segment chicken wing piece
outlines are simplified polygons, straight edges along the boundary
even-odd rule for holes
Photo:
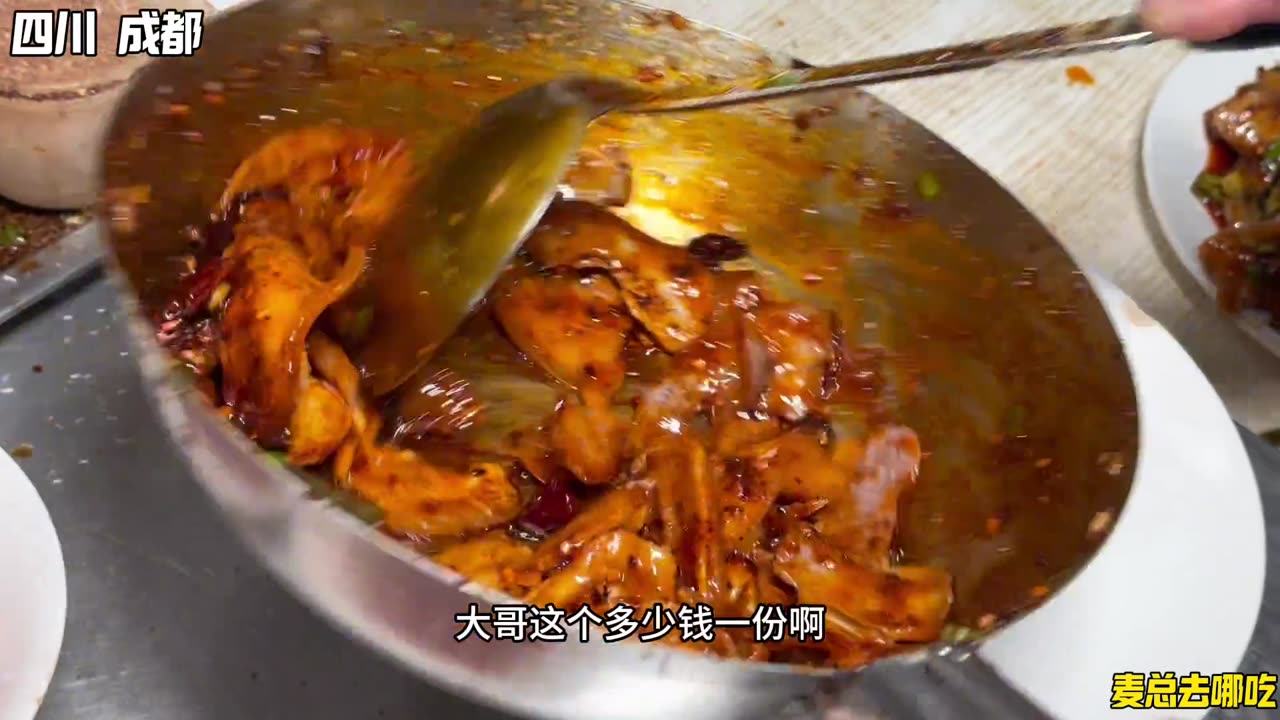
[[[589,485],[606,485],[618,475],[623,462],[629,425],[610,404],[607,398],[596,392],[567,399],[559,410],[551,427],[550,438],[554,457],[583,483]]]
[[[684,249],[662,243],[646,235],[606,210],[588,203],[564,201],[552,205],[525,245],[529,253],[544,267],[594,268],[606,270],[622,289],[623,297],[632,316],[649,331],[660,346],[671,353],[687,347],[705,333],[713,305],[712,274]]]
[[[224,278],[229,290],[220,326],[224,400],[248,433],[270,448],[285,445],[298,398],[306,391],[309,412],[334,410],[336,399],[322,389],[308,390],[309,374],[305,345],[308,333],[321,313],[348,293],[363,272],[366,251],[374,232],[389,219],[392,208],[402,201],[413,169],[404,146],[379,140],[368,133],[325,126],[277,135],[239,165],[219,202],[226,217],[234,217],[234,239],[223,255]],[[321,428],[315,416],[299,417],[296,429],[302,432],[324,431],[294,455],[299,462],[311,462],[338,430]],[[358,232],[345,232],[344,220],[358,218]],[[264,198],[245,207],[247,197],[256,194]],[[287,203],[276,197],[282,192],[289,198]],[[340,205],[340,213],[327,210]]]
[[[713,311],[705,335],[674,357],[656,382],[640,391],[636,416],[636,438],[633,444],[642,446],[647,438],[656,433],[677,432],[700,411],[714,408],[722,416],[753,409],[752,398],[759,398],[767,384],[768,363],[757,362],[758,370],[754,375],[748,369],[752,362],[752,351],[743,334],[748,324],[743,314],[759,305],[759,279],[753,272],[718,273],[715,277]],[[758,346],[760,358],[764,358],[765,348],[761,342]]]
[[[357,451],[344,485],[378,507],[383,512],[383,524],[391,533],[418,538],[459,536],[491,528],[515,519],[523,509],[519,492],[511,480],[511,467],[495,462],[472,462],[469,467],[451,468],[431,464],[415,452],[383,446],[367,446]]]
[[[712,422],[712,447],[715,454],[724,457],[734,457],[748,452],[751,447],[760,445],[776,438],[783,432],[782,424],[774,417],[758,418],[740,411],[729,410],[724,412],[717,413]]]
[[[337,390],[327,383],[312,378],[305,386],[299,397],[289,425],[289,446],[286,458],[290,464],[300,467],[306,467],[322,463],[334,453],[346,438],[351,428],[351,413],[347,404]]]
[[[361,394],[360,377],[359,372],[351,362],[342,347],[321,332],[313,331],[308,341],[308,356],[314,373],[333,387],[345,402],[350,423],[350,431],[333,455],[332,476],[339,486],[345,485],[357,452],[372,445],[381,425],[378,415],[369,411]]]
[[[880,638],[893,642],[930,642],[939,636],[953,601],[951,578],[945,571],[924,567],[900,567],[887,570],[874,570],[846,561],[838,551],[807,531],[798,529],[788,533],[777,549],[772,569],[777,576],[795,589],[800,604],[827,606],[827,628],[846,640],[859,644],[874,643]]]
[[[359,373],[341,348],[322,334],[316,333],[310,342],[310,354],[318,374],[332,384],[350,409],[352,431],[334,461],[334,479],[338,486],[352,490],[382,511],[384,527],[393,533],[414,537],[456,537],[488,529],[515,519],[524,507],[518,490],[512,481],[515,471],[511,464],[466,458],[456,466],[429,462],[413,450],[380,445],[376,442],[380,421],[360,394]]]
[[[740,556],[731,558],[725,563],[724,584],[720,605],[717,609],[723,614],[740,617],[751,617],[760,603],[756,568],[752,562]]]
[[[223,213],[232,213],[247,195],[282,190],[302,218],[330,227],[335,240],[346,240],[339,230],[352,220],[366,234],[384,226],[400,206],[414,179],[414,171],[409,147],[405,142],[366,130],[324,125],[301,128],[274,136],[243,161],[232,175],[219,203]]]
[[[831,452],[813,436],[799,431],[792,431],[754,447],[752,453],[764,484],[776,488],[779,495],[794,501],[825,501],[829,504],[839,501],[849,494],[853,478],[852,472],[836,463]]]
[[[722,533],[723,541],[727,549],[745,557],[753,558],[764,537],[764,520],[778,496],[778,474],[763,474],[760,467],[749,458],[735,458],[725,465],[725,471],[722,475],[720,496],[723,508]]]
[[[226,278],[230,289],[220,325],[219,361],[222,367],[222,397],[246,432],[266,447],[283,447],[287,441],[290,422],[299,398],[310,378],[306,354],[306,338],[319,315],[350,288],[362,271],[364,255],[360,248],[353,248],[335,279],[324,283],[310,273],[308,258],[300,246],[286,236],[268,228],[246,223],[242,225],[236,241],[228,248],[225,260],[229,268]]]
[[[573,272],[550,275],[540,275],[517,268],[507,274],[491,296],[496,318],[513,343],[530,358],[545,368],[550,374],[576,389],[612,396],[622,383],[625,369],[622,353],[632,325],[617,289],[608,278],[597,275],[581,277]]]
[[[653,485],[647,482],[632,482],[609,491],[579,513],[567,524],[550,536],[537,547],[531,566],[542,572],[547,572],[561,565],[594,538],[618,530],[638,532],[648,523],[653,511]]]
[[[901,494],[912,486],[917,476],[922,454],[919,438],[911,429],[899,426],[891,426],[873,433],[862,453],[848,459],[857,461],[847,493],[816,514],[815,525],[821,535],[857,561],[871,567],[883,567],[888,564],[899,513],[898,507]]]
[[[770,379],[763,406],[769,414],[791,421],[796,421],[821,408],[824,377],[833,358],[834,340],[834,323],[831,313],[795,303],[763,303],[754,315],[753,323],[768,349],[770,365]]]
[[[350,416],[352,435],[371,441],[377,430],[377,418],[371,415],[361,394],[359,371],[350,360],[341,346],[323,333],[316,331],[309,336],[307,348],[311,367],[315,373],[329,383],[337,392],[347,405]]]
[[[526,568],[534,552],[531,546],[514,538],[504,530],[495,530],[480,536],[451,546],[433,556],[436,562],[455,571],[476,583],[508,594],[521,595],[540,580],[536,573],[530,573]]]
[[[851,471],[838,465],[826,448],[822,447],[815,438],[797,431],[792,431],[742,450],[727,466],[721,494],[724,505],[723,534],[728,547],[742,555],[753,557],[764,536],[764,519],[776,503],[782,500],[805,503],[820,508],[848,497],[853,475]]]
[[[720,528],[724,520],[719,503],[720,495],[714,470],[701,444],[690,438],[671,435],[662,438],[643,456],[644,476],[653,481],[656,489],[659,515],[663,523],[663,546],[674,549],[679,561],[679,580],[682,591],[690,591],[695,601],[717,605],[724,582],[724,551]]]
[[[669,603],[675,598],[676,578],[676,561],[669,551],[631,532],[618,530],[594,537],[584,544],[564,568],[554,573],[525,596],[525,602],[539,606],[547,604],[563,607],[586,602],[593,591],[607,586],[611,601],[625,602],[634,607],[650,606],[655,603]]]

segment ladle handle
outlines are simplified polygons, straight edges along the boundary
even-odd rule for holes
[[[1128,14],[1109,18],[1018,33],[962,44],[829,66],[792,69],[769,78],[751,89],[707,97],[661,100],[640,106],[626,108],[630,112],[654,113],[707,109],[843,87],[861,86],[981,68],[1007,61],[1036,59],[1148,44],[1161,38],[1145,28],[1138,14]]]
[[[863,86],[982,68],[1008,61],[1030,60],[1118,49],[1148,44],[1165,39],[1146,28],[1138,14],[1131,13],[1109,18],[1011,34],[974,42],[828,66],[796,68],[775,75],[749,89],[708,96],[661,99],[625,108],[632,113],[665,113],[717,108],[844,87]],[[1280,45],[1280,25],[1259,25],[1222,40],[1193,45],[1201,49],[1244,49]]]
[[[1010,685],[996,670],[977,655],[966,651],[953,651],[946,654],[931,655],[927,659],[882,662],[828,685],[814,697],[781,715],[789,720],[936,720],[1053,720],[1052,716]]]

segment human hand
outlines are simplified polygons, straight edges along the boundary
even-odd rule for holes
[[[1280,22],[1280,0],[1143,0],[1141,11],[1143,19],[1150,29],[1161,35],[1180,38],[1191,41],[1207,41],[1220,39],[1238,32],[1253,24]]]

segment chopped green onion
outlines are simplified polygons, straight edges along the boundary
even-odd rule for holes
[[[1193,185],[1193,192],[1202,199],[1206,199],[1221,202],[1225,197],[1223,186],[1223,177],[1205,172],[1201,172],[1197,177]]]
[[[417,23],[412,20],[402,20],[393,23],[392,29],[397,32],[403,34],[410,34],[416,31],[417,27]]]
[[[798,84],[803,81],[803,71],[797,71],[793,70],[780,73],[764,81],[757,86],[757,89],[765,89],[790,86]]]
[[[1273,186],[1266,196],[1263,206],[1263,214],[1264,218],[1269,219],[1280,215],[1280,186]]]
[[[942,192],[942,187],[940,182],[936,176],[930,172],[925,172],[918,178],[917,185],[917,189],[920,195],[924,200],[929,201],[933,200],[940,196]]]
[[[1270,145],[1264,154],[1264,160],[1272,162],[1280,161],[1280,140]]]
[[[1222,188],[1224,196],[1228,198],[1236,198],[1243,197],[1247,191],[1247,185],[1245,177],[1239,172],[1232,172],[1222,178]]]
[[[25,234],[22,228],[14,224],[5,224],[0,226],[0,247],[13,247],[25,242]]]

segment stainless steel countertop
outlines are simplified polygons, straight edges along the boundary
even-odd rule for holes
[[[290,596],[239,546],[187,472],[143,397],[111,288],[100,278],[53,297],[0,332],[0,446],[34,445],[34,456],[19,460],[46,502],[61,539],[67,567],[69,609],[62,657],[39,720],[123,719],[144,720],[310,719],[504,717],[439,691],[342,636]],[[1280,666],[1280,455],[1246,431],[1245,442],[1259,469],[1268,527],[1268,577],[1262,617],[1244,665],[1247,670],[1277,672]],[[1272,716],[1262,711],[1231,713],[1230,717]]]

